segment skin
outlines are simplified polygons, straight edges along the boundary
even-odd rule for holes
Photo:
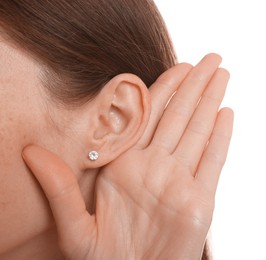
[[[142,81],[132,74],[122,74],[111,80],[94,100],[78,108],[69,108],[55,104],[44,90],[40,80],[41,66],[26,53],[2,38],[0,42],[0,180],[0,259],[16,259],[152,259],[199,259],[211,221],[214,205],[214,198],[220,173],[225,160],[232,132],[233,114],[231,109],[226,108],[219,111],[229,77],[228,71],[220,68],[221,58],[215,54],[209,54],[194,68],[187,64],[179,64],[162,75],[148,91]],[[95,163],[89,160],[87,154],[91,149],[99,151],[100,157]],[[176,92],[166,109],[167,100]]]

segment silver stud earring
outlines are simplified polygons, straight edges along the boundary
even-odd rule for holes
[[[93,161],[97,160],[99,156],[98,152],[94,151],[89,152],[89,156],[88,154],[90,160]]]

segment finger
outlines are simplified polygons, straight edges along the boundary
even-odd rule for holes
[[[80,241],[84,241],[84,232],[88,233],[92,230],[94,221],[93,216],[91,216],[87,213],[85,204],[75,176],[69,167],[56,155],[38,146],[30,145],[24,149],[22,155],[25,162],[39,182],[49,202],[56,224],[60,241],[64,246],[64,248],[71,251],[74,248],[79,246]]]
[[[164,113],[160,121],[151,144],[158,146],[166,150],[170,153],[173,153],[189,121],[195,109],[202,94],[208,83],[217,69],[221,62],[221,57],[216,54],[209,54],[204,57],[196,67],[192,69],[171,100]]]
[[[202,97],[179,143],[176,150],[173,155],[180,162],[184,164],[184,166],[188,167],[190,173],[194,176],[197,167],[200,159],[208,141],[212,132],[215,122],[217,115],[218,110],[220,106],[224,96],[226,87],[229,79],[229,73],[224,69],[219,68],[216,72],[213,77],[209,83],[207,88],[204,92]]]
[[[208,145],[203,155],[199,165],[197,173],[196,178],[204,188],[214,194],[216,190],[221,171],[226,160],[227,155],[230,142],[232,134],[233,126],[233,119],[234,115],[232,110],[229,108],[224,108],[219,112],[214,129],[212,134]]]
[[[167,103],[173,94],[192,68],[192,65],[185,63],[181,63],[173,67],[168,70],[161,75],[150,88],[151,102],[151,108],[152,106],[149,122],[144,133],[142,137],[138,143],[141,148],[146,147],[150,142],[152,138],[153,134],[162,115],[165,107]]]

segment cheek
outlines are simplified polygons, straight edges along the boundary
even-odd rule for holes
[[[1,60],[0,71],[0,177],[0,256],[9,250],[21,245],[46,230],[49,226],[51,222],[51,217],[49,207],[40,187],[26,167],[21,157],[22,149],[28,144],[41,140],[45,142],[47,132],[45,129],[44,109],[43,104],[44,98],[38,77],[40,70],[39,66],[17,49],[14,49],[10,46],[0,41]]]
[[[51,217],[47,202],[38,184],[25,165],[21,157],[21,152],[24,144],[29,142],[29,138],[35,135],[33,129],[35,127],[28,125],[25,116],[23,120],[13,117],[9,114],[9,118],[0,114],[0,235],[0,254],[24,243],[45,230],[51,224]]]

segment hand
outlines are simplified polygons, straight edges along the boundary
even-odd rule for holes
[[[91,215],[88,213],[75,176],[64,162],[54,154],[37,146],[30,146],[24,149],[23,158],[40,183],[49,201],[57,226],[61,248],[66,258],[75,260],[92,259],[200,259],[208,230],[211,222],[214,206],[215,193],[220,173],[225,161],[232,133],[233,113],[228,107],[218,111],[230,76],[226,70],[218,68],[222,59],[217,55],[209,54],[193,70],[189,64],[179,64],[162,75],[151,88],[152,111],[149,123],[143,136],[132,148],[102,169],[97,179],[95,190],[95,214]],[[176,92],[166,107],[167,102],[174,92]]]

